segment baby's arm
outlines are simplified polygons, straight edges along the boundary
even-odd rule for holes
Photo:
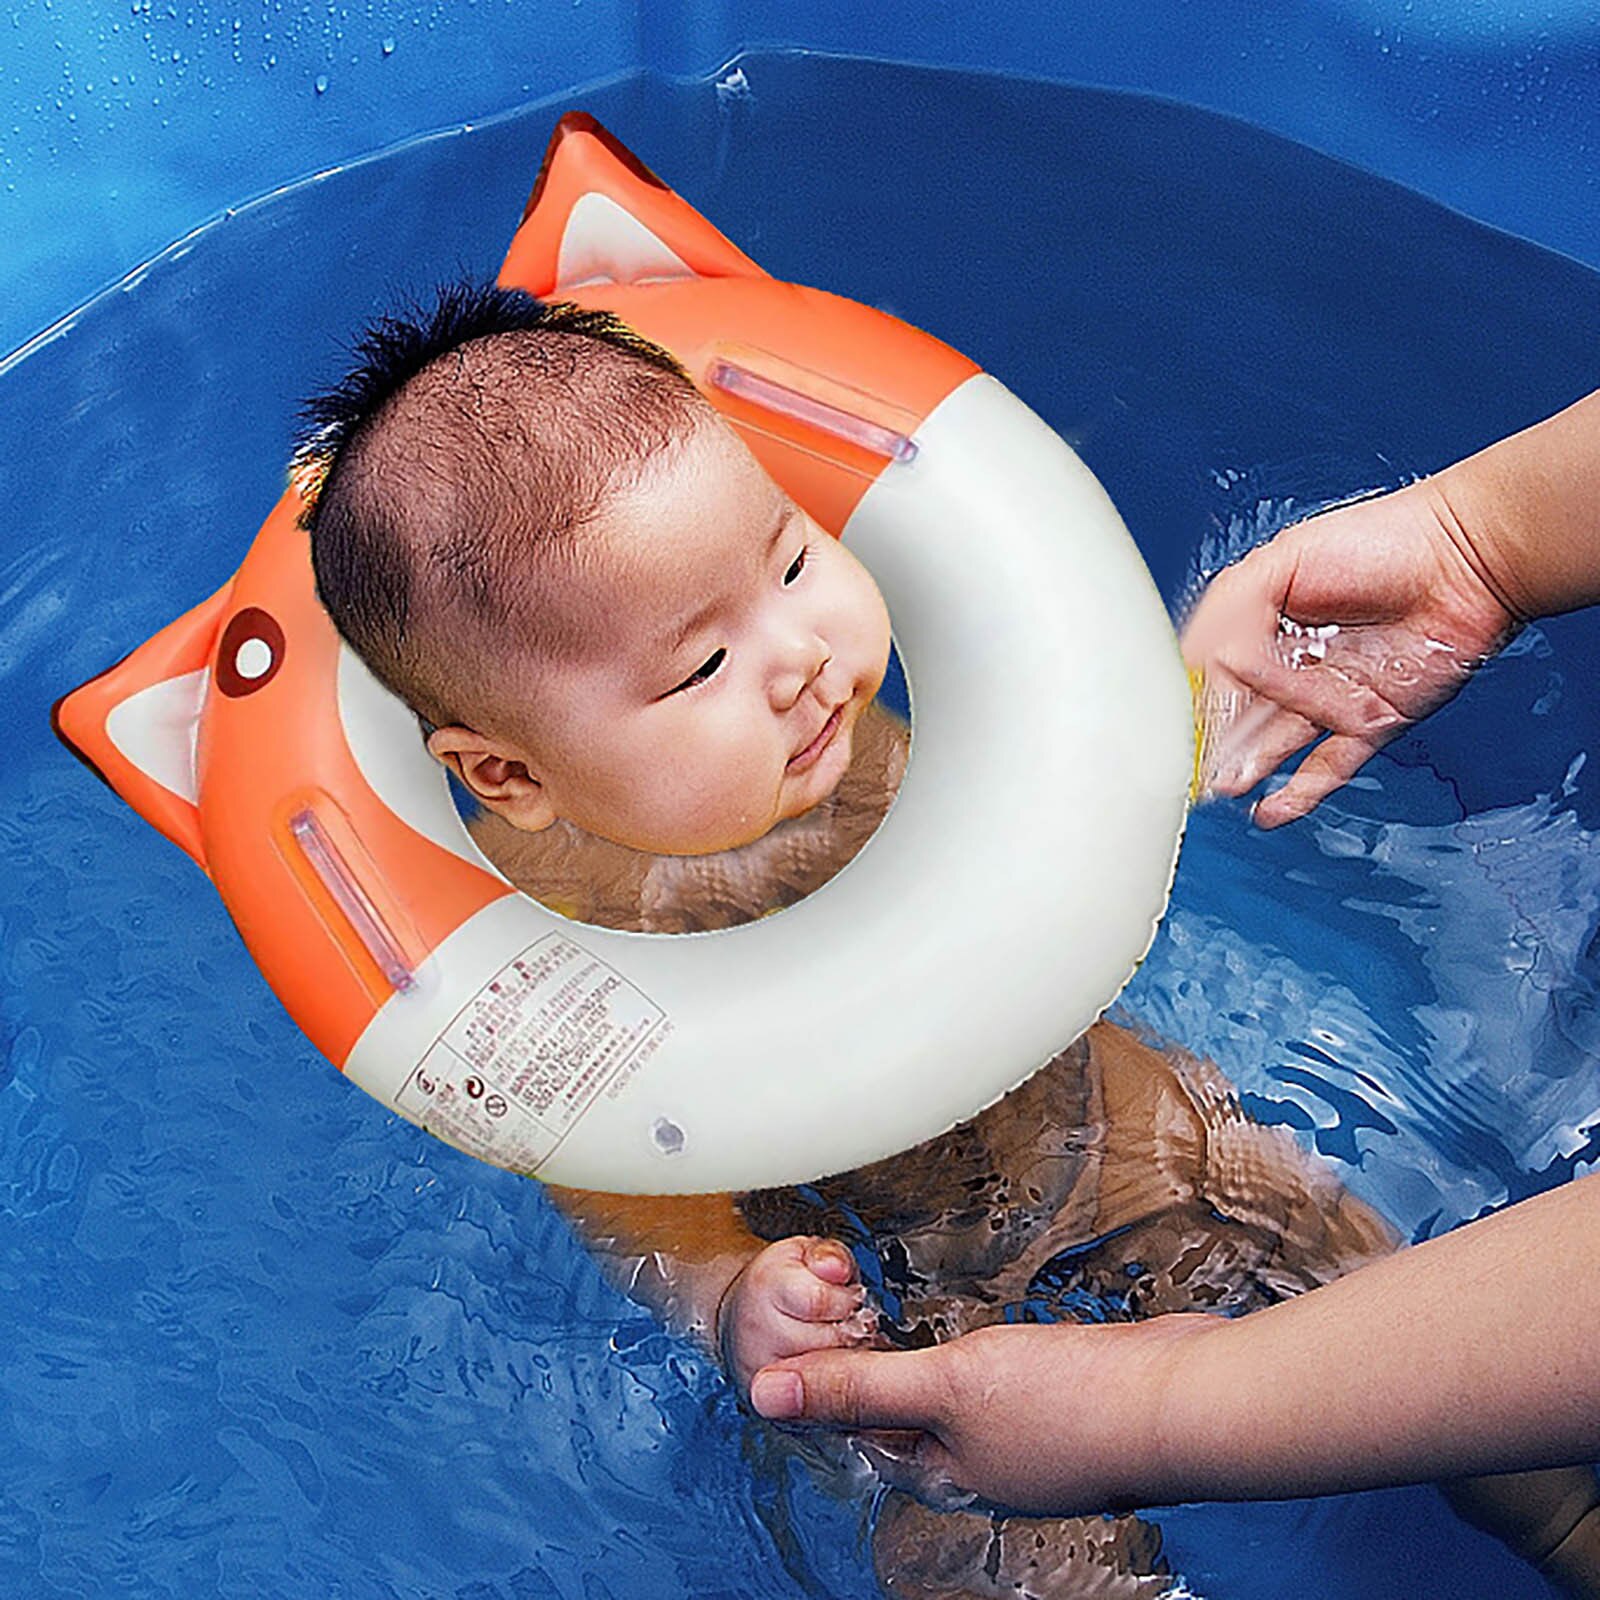
[[[708,1349],[715,1348],[717,1309],[733,1281],[767,1245],[747,1228],[730,1195],[672,1196],[618,1195],[547,1185],[546,1191],[597,1260],[609,1282],[657,1316],[675,1333],[695,1338]]]
[[[609,1280],[662,1319],[671,1331],[693,1338],[718,1359],[745,1398],[754,1372],[771,1361],[860,1341],[871,1333],[871,1317],[853,1257],[842,1243],[813,1237],[790,1237],[769,1244],[750,1231],[729,1195],[681,1196],[625,1196],[548,1186],[548,1193],[598,1259]]]

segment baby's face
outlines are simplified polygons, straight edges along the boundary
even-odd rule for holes
[[[850,764],[855,725],[883,681],[889,650],[889,620],[881,594],[861,563],[786,497],[727,426],[710,418],[686,440],[660,455],[637,485],[607,502],[593,531],[598,555],[562,586],[561,605],[574,605],[595,645],[579,661],[528,663],[526,761],[550,814],[637,850],[695,855],[745,844],[828,797]]]

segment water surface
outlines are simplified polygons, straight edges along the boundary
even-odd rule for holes
[[[0,1364],[0,1588],[20,1594],[431,1596],[656,1600],[875,1593],[853,1510],[748,1465],[744,1423],[714,1372],[604,1285],[532,1183],[469,1162],[347,1087],[285,1020],[202,878],[52,742],[47,707],[226,579],[279,491],[298,398],[339,369],[341,340],[400,292],[498,264],[558,107],[543,106],[470,132],[425,141],[245,207],[91,306],[0,374],[0,709],[9,743],[0,775],[0,1262],[8,1348]],[[586,103],[769,270],[889,308],[973,354],[1070,438],[1114,495],[1175,609],[1205,571],[1318,504],[1421,474],[1557,409],[1600,381],[1600,279],[1350,168],[1220,118],[1128,95],[795,55],[752,55],[716,83],[621,81]],[[1165,929],[1125,1001],[1131,1015],[1221,1062],[1259,1115],[1292,1127],[1412,1237],[1588,1168],[1596,1154],[1600,873],[1593,618],[1542,626],[1313,821],[1261,837],[1232,803],[1196,816]],[[1168,1549],[1196,1592],[1210,1597],[1539,1596],[1542,1585],[1418,1491],[1320,1503],[1168,1512]]]

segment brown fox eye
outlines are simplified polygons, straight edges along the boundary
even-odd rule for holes
[[[282,628],[272,616],[258,607],[245,607],[235,614],[224,629],[217,653],[215,675],[218,688],[229,697],[240,698],[254,693],[268,684],[276,674],[284,658],[285,638]]]

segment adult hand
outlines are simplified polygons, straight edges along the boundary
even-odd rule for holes
[[[1204,671],[1207,725],[1204,775],[1208,792],[1230,795],[1245,793],[1300,748],[1326,733],[1283,788],[1259,801],[1253,819],[1266,829],[1300,818],[1347,780],[1383,745],[1454,695],[1472,671],[1509,639],[1517,624],[1433,479],[1391,493],[1336,508],[1286,529],[1215,578],[1182,631],[1185,660]]]
[[[1173,1314],[1126,1326],[1012,1325],[989,1328],[920,1352],[820,1351],[772,1363],[755,1374],[751,1402],[765,1417],[840,1428],[911,1430],[879,1442],[925,1498],[947,1501],[959,1490],[1020,1511],[1066,1514],[1197,1499],[1278,1499],[1593,1462],[1600,1458],[1600,1406],[1592,1330],[1600,1321],[1600,1269],[1591,1264],[1600,1211],[1600,1174],[1592,1174],[1367,1265],[1329,1284],[1240,1318]]]
[[[860,1434],[890,1481],[938,1505],[970,1495],[1010,1510],[1044,1512],[1097,1511],[1159,1499],[1165,1445],[1163,1415],[1166,1388],[1180,1348],[1227,1325],[1220,1318],[1174,1314],[1133,1325],[1016,1324],[982,1329],[942,1345],[916,1351],[827,1350],[783,1360],[757,1372],[750,1391],[754,1409],[772,1421],[809,1423]]]

